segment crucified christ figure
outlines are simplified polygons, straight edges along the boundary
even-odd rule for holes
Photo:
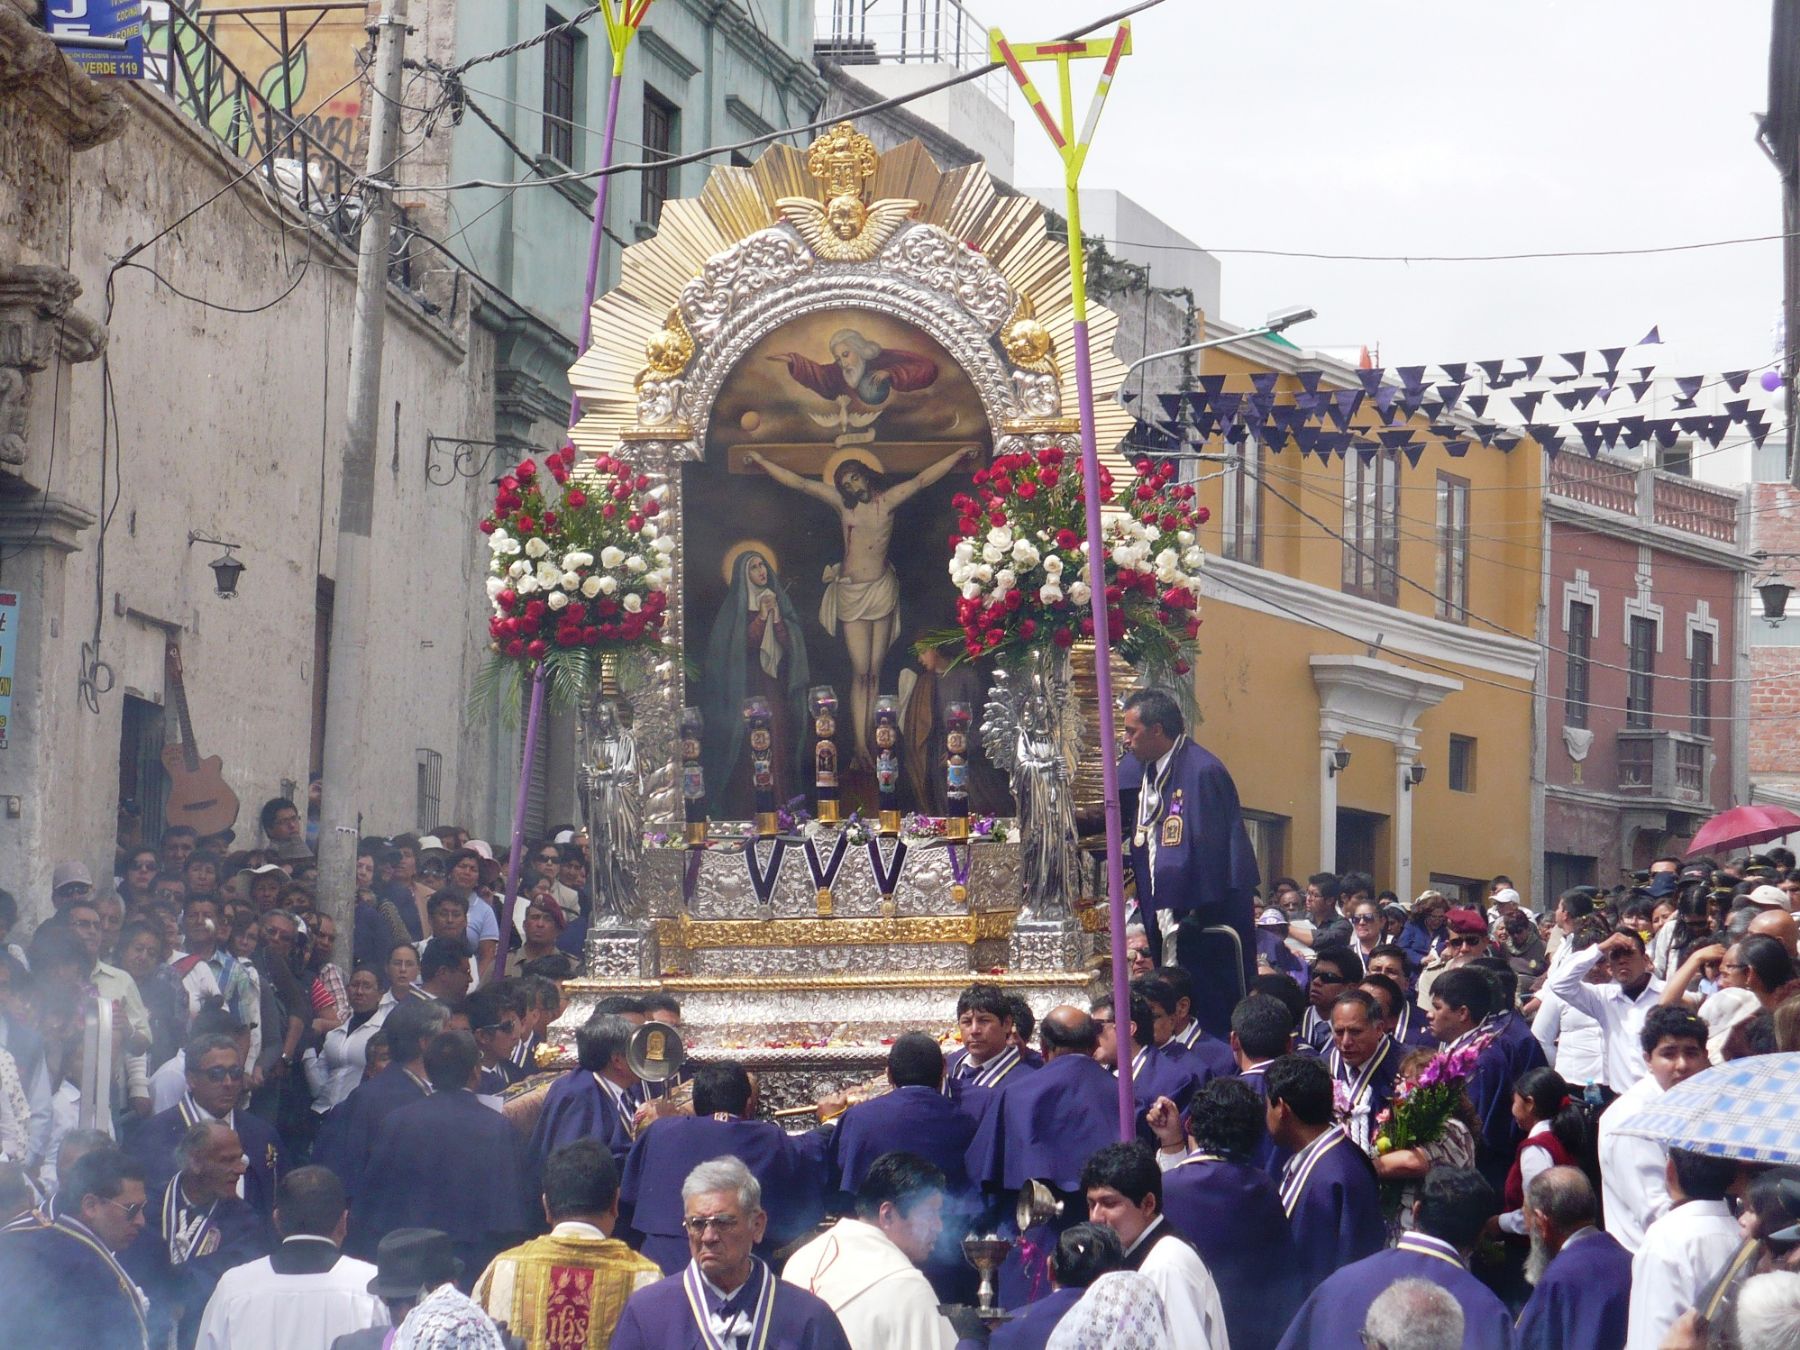
[[[889,484],[874,456],[864,451],[845,451],[830,474],[831,482],[806,478],[751,451],[744,461],[768,473],[778,484],[817,499],[837,512],[841,523],[844,560],[827,568],[819,618],[827,634],[835,636],[841,623],[853,671],[850,703],[855,743],[852,767],[871,771],[875,763],[869,741],[882,661],[898,634],[899,586],[888,556],[896,510],[920,491],[942,479],[960,463],[980,453],[976,447],[965,447],[931,464],[911,479]]]

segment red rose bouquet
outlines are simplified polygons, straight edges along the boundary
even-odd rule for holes
[[[581,482],[574,481],[575,448],[569,445],[546,456],[543,470],[528,458],[499,480],[492,512],[478,525],[488,542],[491,560],[486,587],[492,610],[489,629],[496,673],[526,675],[542,662],[555,692],[564,702],[576,702],[595,686],[601,657],[622,654],[662,638],[675,542],[657,523],[664,491],[622,458],[601,454]],[[562,489],[553,502],[545,477]]]
[[[951,540],[950,577],[961,593],[957,612],[967,657],[1023,652],[1047,643],[1064,649],[1093,632],[1081,463],[1054,445],[1035,451],[1002,455],[974,475],[975,494],[958,494],[954,500],[960,519]],[[1176,674],[1188,673],[1187,659],[1200,627],[1197,605],[1203,559],[1197,532],[1210,516],[1190,485],[1174,483],[1174,463],[1139,459],[1121,500],[1106,466],[1099,467],[1102,504],[1112,507],[1105,522],[1102,578],[1111,640],[1134,665],[1172,664]]]

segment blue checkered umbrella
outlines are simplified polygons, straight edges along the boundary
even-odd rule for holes
[[[1760,1163],[1800,1164],[1800,1134],[1795,1111],[1800,1102],[1800,1052],[1748,1057],[1708,1069],[1682,1083],[1620,1125],[1619,1133],[1649,1137],[1670,1146],[1698,1153]]]

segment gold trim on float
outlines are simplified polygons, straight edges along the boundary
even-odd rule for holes
[[[1007,910],[952,916],[912,916],[885,918],[843,918],[821,923],[817,918],[697,921],[687,917],[654,921],[658,942],[666,948],[696,950],[898,944],[970,944],[1009,937],[1018,911]]]
[[[861,975],[779,976],[667,976],[655,981],[578,979],[563,982],[565,993],[589,994],[642,993],[660,990],[671,992],[812,991],[824,992],[872,989],[940,989],[963,990],[973,982],[1022,989],[1085,984],[1095,973],[1091,969],[1029,972],[950,972],[926,974],[889,973]]]
[[[681,422],[652,427],[638,424],[637,385],[645,372],[687,371],[694,357],[683,338],[700,347],[681,309],[682,291],[720,255],[759,231],[786,224],[794,214],[827,215],[834,200],[857,224],[855,245],[874,239],[874,207],[895,207],[895,219],[880,226],[899,226],[898,207],[910,207],[910,220],[938,227],[990,260],[1019,299],[1006,326],[1008,359],[1023,369],[1060,371],[1059,353],[1072,352],[1074,319],[1066,242],[1048,233],[1044,207],[1030,196],[1003,194],[981,163],[941,171],[917,139],[877,155],[872,175],[860,177],[867,160],[857,161],[856,196],[870,220],[852,210],[830,180],[811,171],[825,167],[830,145],[867,140],[840,127],[828,131],[807,149],[772,144],[752,166],[714,167],[698,196],[665,202],[656,234],[624,249],[618,284],[595,300],[591,313],[592,344],[568,372],[584,413],[569,437],[584,455],[613,452],[623,440],[686,441],[706,431]],[[1134,425],[1134,415],[1112,397],[1124,384],[1127,368],[1113,352],[1119,317],[1103,305],[1089,304],[1089,330],[1098,440],[1103,461],[1121,475],[1126,461],[1116,448]],[[1023,420],[994,434],[1071,434],[1079,423],[1067,418]],[[822,267],[840,265],[814,251]],[[1074,392],[1063,380],[1066,407]]]

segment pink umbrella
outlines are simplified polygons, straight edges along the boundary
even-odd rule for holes
[[[1800,814],[1779,806],[1750,805],[1732,808],[1708,820],[1695,835],[1687,851],[1687,856],[1750,846],[1800,831]]]

